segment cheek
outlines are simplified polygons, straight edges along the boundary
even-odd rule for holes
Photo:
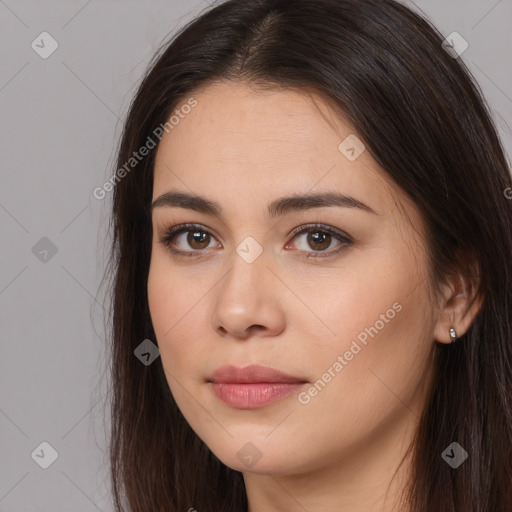
[[[401,258],[390,254],[389,259],[382,253],[372,266],[361,260],[350,267],[350,272],[338,273],[335,287],[331,281],[323,283],[323,293],[310,289],[301,291],[308,298],[311,309],[318,312],[321,319],[330,332],[315,319],[320,335],[314,336],[313,321],[307,316],[296,315],[297,331],[311,334],[303,355],[303,364],[312,370],[317,384],[310,397],[304,396],[304,402],[308,400],[339,405],[342,409],[354,412],[366,410],[378,411],[399,403],[399,396],[407,403],[429,364],[429,357],[432,348],[433,314],[425,285],[425,278],[414,258],[405,255]],[[323,398],[313,398],[322,394]]]
[[[377,324],[378,337],[402,325],[400,317],[408,316],[416,309],[421,309],[426,306],[424,294],[422,270],[411,254],[404,249],[395,251],[387,246],[370,250],[366,250],[352,253],[335,269],[319,270],[315,268],[306,268],[296,275],[290,275],[286,280],[293,284],[294,293],[304,302],[293,301],[288,306],[287,313],[290,317],[290,326],[301,325],[301,330],[313,334],[315,325],[318,334],[314,343],[338,351],[344,349],[348,350],[352,341],[358,337],[362,342],[369,337],[368,329],[375,334],[373,327]],[[408,311],[405,315],[402,310]]]
[[[167,255],[162,254],[162,249],[158,248],[153,251],[148,277],[148,282],[147,286],[149,307],[154,328],[156,334],[170,336],[175,328],[180,323],[187,320],[187,311],[191,310],[200,300],[201,294],[201,279],[194,279],[192,287],[190,281],[185,279],[177,266],[173,265],[169,260]]]
[[[205,280],[199,278],[193,279],[194,287],[190,286],[190,279],[186,279],[177,267],[173,267],[163,255],[154,255],[151,262],[148,278],[148,300],[151,319],[157,340],[164,368],[167,372],[179,378],[179,374],[194,374],[194,368],[198,367],[197,356],[201,352],[205,337],[204,322],[198,318],[204,318],[205,312],[205,297],[208,291],[208,286]]]
[[[152,323],[160,352],[160,357],[168,385],[175,402],[188,423],[198,436],[204,439],[202,429],[215,432],[216,423],[201,405],[201,400],[195,387],[206,378],[204,374],[205,340],[205,324],[202,318],[206,318],[205,303],[204,299],[208,289],[202,290],[201,279],[193,279],[194,289],[190,285],[190,279],[186,278],[163,257],[155,257],[152,261],[148,278],[148,299]]]
[[[370,315],[363,321],[339,314],[335,329],[338,334],[334,342],[310,348],[307,357],[309,367],[314,369],[314,381],[299,397],[296,419],[300,418],[300,430],[307,433],[308,442],[329,457],[360,446],[375,438],[379,438],[378,432],[391,431],[391,426],[404,417],[420,416],[423,393],[427,388],[429,381],[424,371],[431,367],[429,357],[432,342],[423,333],[429,330],[428,318],[420,313],[409,295],[395,295],[391,292],[391,299],[398,298],[391,305],[388,296],[384,297],[379,308],[375,303]],[[387,315],[388,323],[378,319],[381,313],[386,314],[389,305],[393,313]]]

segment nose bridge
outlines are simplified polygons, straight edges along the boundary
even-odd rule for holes
[[[249,294],[256,298],[256,291],[260,292],[258,285],[264,285],[266,279],[264,275],[268,271],[267,266],[269,262],[267,257],[269,249],[264,250],[264,247],[253,236],[247,236],[235,247],[230,260],[230,265],[231,269],[226,278],[227,284],[238,292],[245,294]]]
[[[268,268],[269,261],[267,257],[270,250],[265,250],[253,237],[246,237],[235,248],[228,261],[229,270],[218,286],[213,312],[214,330],[221,328],[237,337],[244,338],[248,335],[248,329],[255,325],[262,327],[268,332],[278,332],[283,327],[284,315],[279,306],[275,291],[270,285],[269,279],[273,278],[272,274]]]

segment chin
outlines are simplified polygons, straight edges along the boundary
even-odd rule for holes
[[[277,443],[277,446],[264,438],[263,434],[260,439],[257,435],[247,436],[236,436],[232,439],[230,438],[227,444],[218,445],[218,441],[207,445],[210,449],[221,462],[233,470],[258,474],[285,474],[292,473],[298,469],[297,465],[298,457],[294,454],[298,451],[290,445],[286,445],[281,441]],[[244,442],[240,439],[248,439]]]

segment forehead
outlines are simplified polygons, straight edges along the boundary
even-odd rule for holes
[[[337,110],[323,98],[308,91],[256,88],[243,83],[218,82],[199,89],[182,100],[176,107],[181,113],[179,120],[162,138],[158,148],[155,162],[153,199],[171,188],[189,191],[214,198],[221,203],[237,203],[247,208],[259,198],[270,201],[273,196],[314,191],[336,190],[357,197],[382,213],[391,211],[396,205],[394,197],[401,193],[385,175],[366,149],[356,159],[349,159],[343,151],[343,141],[357,141],[355,130]],[[193,108],[180,110],[191,98],[197,102]]]

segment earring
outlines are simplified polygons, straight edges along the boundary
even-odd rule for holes
[[[451,343],[455,342],[457,339],[457,334],[454,328],[451,327],[449,330],[451,341]]]

